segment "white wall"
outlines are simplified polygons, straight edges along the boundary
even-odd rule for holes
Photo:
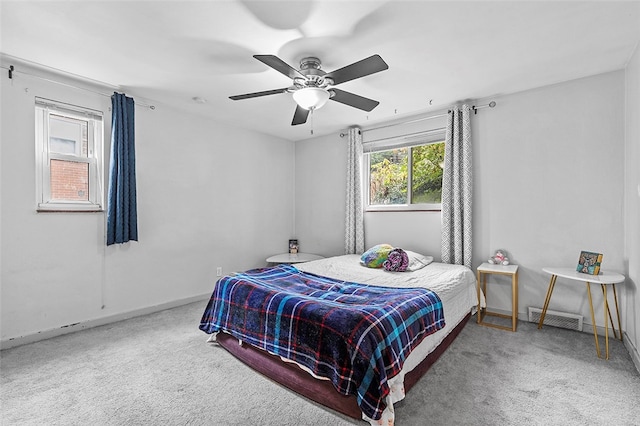
[[[487,234],[474,245],[475,263],[479,263],[496,249],[503,248],[509,252],[513,262],[520,265],[519,310],[523,314],[529,306],[541,307],[550,277],[540,270],[546,266],[575,266],[581,249],[604,253],[602,268],[624,273],[623,251],[624,231],[623,223],[624,143],[624,72],[620,71],[577,80],[499,98],[497,107],[478,116],[473,129],[477,171],[475,185],[482,190],[475,203],[475,226]],[[592,324],[585,285],[558,280],[549,309],[584,315],[587,331]],[[509,293],[501,289],[493,294],[489,290],[489,305],[509,310]],[[601,300],[596,296],[594,302],[597,320],[603,317]]]
[[[481,105],[495,99],[497,106],[492,109],[484,109],[472,116],[474,159],[474,266],[482,263],[497,249],[507,249],[514,263],[520,264],[519,311],[523,318],[529,306],[542,306],[550,277],[540,269],[545,266],[575,266],[581,249],[604,253],[603,269],[625,273],[623,209],[624,189],[624,71],[618,71],[519,93],[477,101]],[[338,254],[342,253],[346,141],[337,135],[296,142],[296,232],[305,248],[312,247],[322,254]],[[367,213],[365,221],[366,246],[386,242],[440,257],[440,214],[426,213]],[[558,281],[549,309],[578,313],[584,316],[587,328],[592,326],[585,286]],[[498,279],[494,285],[489,284],[489,307],[498,310],[510,311],[510,286]],[[602,303],[595,292],[596,320],[602,319]]]
[[[226,272],[264,266],[266,257],[284,250],[293,228],[293,143],[275,138],[222,125],[204,116],[183,113],[161,104],[154,110],[136,106],[136,142],[139,242],[106,247],[104,233],[105,214],[99,213],[35,213],[34,97],[38,96],[101,110],[105,113],[106,140],[110,141],[110,98],[87,91],[74,89],[16,73],[14,79],[1,78],[1,203],[1,339],[4,348],[29,339],[42,332],[49,333],[71,324],[99,323],[101,318],[111,318],[202,297],[212,292],[217,265]],[[46,75],[58,81],[64,77]]]
[[[623,307],[625,316],[625,328],[627,335],[626,343],[633,346],[630,351],[635,356],[634,360],[640,372],[640,358],[637,353],[640,348],[640,280],[640,47],[637,48],[626,69],[625,161],[625,271],[627,278],[625,285],[626,295],[626,302]]]
[[[336,134],[295,143],[295,234],[298,239],[300,252],[312,253],[328,256],[344,254],[344,231],[346,168],[347,147],[345,141]]]

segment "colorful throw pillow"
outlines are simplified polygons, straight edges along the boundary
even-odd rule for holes
[[[387,260],[389,253],[395,248],[388,244],[380,244],[370,248],[362,254],[360,261],[362,265],[371,268],[383,268],[383,262]]]
[[[383,266],[386,271],[402,272],[406,271],[409,264],[409,259],[408,255],[404,250],[399,248],[395,248],[389,252],[387,260],[383,261]]]

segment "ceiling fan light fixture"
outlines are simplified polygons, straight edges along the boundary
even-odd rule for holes
[[[330,93],[324,89],[316,87],[305,87],[294,92],[292,96],[297,104],[302,108],[309,110],[313,110],[318,109],[325,105],[330,97]]]

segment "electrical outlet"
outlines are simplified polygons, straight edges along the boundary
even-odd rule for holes
[[[217,267],[216,270],[216,275],[219,277],[223,276],[222,275],[222,267]]]

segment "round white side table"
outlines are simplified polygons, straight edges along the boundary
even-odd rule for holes
[[[274,255],[266,259],[266,262],[270,263],[283,264],[281,263],[290,264],[305,262],[314,260],[318,260],[324,258],[323,256],[307,253],[302,253],[300,252],[295,254],[287,253],[280,254]]]

